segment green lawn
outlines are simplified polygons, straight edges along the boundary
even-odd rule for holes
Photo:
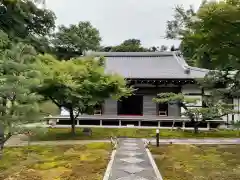
[[[151,151],[162,175],[164,180],[240,180],[240,145],[203,145],[199,146],[191,145],[163,145],[160,147],[151,147]]]
[[[5,148],[4,153],[3,159],[0,160],[0,179],[3,180],[102,180],[108,162],[110,158],[111,148],[110,144],[98,143],[83,145],[59,146],[34,146],[14,148]]]
[[[92,136],[86,136],[82,133],[82,129],[81,128],[77,128],[75,137],[70,134],[70,129],[66,128],[61,129],[57,128],[52,128],[54,129],[49,128],[51,129],[48,129],[47,133],[39,133],[32,137],[32,140],[40,140],[44,141],[59,140],[96,140],[109,139],[110,137],[111,136],[135,138],[151,138],[155,137],[155,129],[140,129],[120,128],[92,128],[93,133]],[[204,132],[200,132],[199,134],[195,135],[193,132],[189,131],[185,131],[177,130],[173,131],[169,130],[160,130],[160,138],[228,138],[237,137],[237,132],[235,131],[222,131],[210,132],[212,131]]]

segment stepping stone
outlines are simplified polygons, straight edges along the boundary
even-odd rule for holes
[[[132,174],[138,173],[144,170],[145,169],[141,167],[136,165],[129,165],[127,166],[126,166],[122,168],[121,169],[126,172]]]
[[[132,151],[136,150],[139,150],[141,148],[130,146],[124,146],[126,147],[122,147],[121,149],[126,150],[131,150],[129,151],[134,150]]]
[[[122,155],[132,156],[130,157],[142,155],[144,153],[140,153],[133,151],[126,151],[119,153]]]
[[[125,177],[119,178],[116,180],[150,180],[139,176],[135,176],[133,173],[132,175]]]
[[[137,146],[139,145],[135,143],[131,143],[127,142],[128,143],[123,143],[124,146]]]
[[[130,158],[119,159],[122,161],[133,164],[140,163],[144,161],[143,159],[132,157],[128,157]]]
[[[127,140],[122,141],[124,142],[135,143],[137,141],[133,139],[129,139]]]

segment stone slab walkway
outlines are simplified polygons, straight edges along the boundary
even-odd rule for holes
[[[115,157],[110,172],[109,180],[157,180],[157,176],[156,175],[153,167],[149,158],[143,142],[141,139],[120,139],[119,146],[116,151]]]

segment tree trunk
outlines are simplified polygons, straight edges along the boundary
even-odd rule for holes
[[[173,120],[171,131],[173,131],[175,124],[175,117]]]
[[[71,126],[71,131],[72,135],[75,135],[75,120],[74,115],[72,107],[71,109],[69,109],[70,114]]]
[[[5,137],[0,137],[0,160],[3,155],[3,151],[4,145],[7,141],[12,135],[11,133],[8,133],[6,137],[4,138]],[[1,140],[1,138],[2,138],[2,139]]]
[[[199,130],[198,129],[199,122],[195,122],[194,125],[194,133],[197,134],[198,134]]]

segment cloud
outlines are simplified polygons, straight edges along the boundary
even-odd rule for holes
[[[166,21],[171,19],[173,14],[173,9],[175,5],[181,4],[187,7],[192,4],[197,8],[202,0],[170,0],[166,1],[160,0],[47,0],[47,7],[51,9],[56,13],[57,19],[57,24],[64,24],[66,25],[78,23],[80,21],[90,21],[92,25],[98,28],[103,39],[102,44],[107,45],[116,45],[129,38],[139,38],[145,46],[160,46],[163,44],[168,45],[177,44],[180,42],[174,41],[170,41],[164,40]]]

